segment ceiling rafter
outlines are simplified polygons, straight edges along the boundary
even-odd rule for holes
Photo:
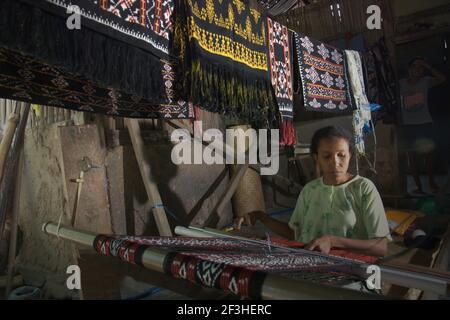
[[[289,10],[308,5],[313,0],[259,0],[260,4],[267,10],[270,15],[275,16],[288,12]]]

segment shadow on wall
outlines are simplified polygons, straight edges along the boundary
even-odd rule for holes
[[[158,235],[158,231],[151,211],[152,207],[148,201],[148,197],[145,188],[139,168],[133,149],[130,146],[124,149],[124,178],[125,202],[127,234],[140,235]],[[171,144],[164,145],[159,144],[157,145],[146,146],[145,160],[149,163],[153,175],[152,179],[156,182],[163,204],[172,212],[176,214],[177,219],[183,222],[185,214],[183,204],[181,200],[176,193],[172,191],[169,185],[172,180],[176,177],[178,170],[177,166],[170,161]],[[172,228],[180,223],[169,214],[167,214],[168,220]]]
[[[224,192],[229,180],[227,167],[223,165],[201,165],[189,164],[176,165],[171,162],[172,143],[146,145],[146,159],[149,163],[160,193],[162,202],[166,209],[166,214],[172,229],[178,225],[186,226],[190,224],[197,225],[203,225],[212,212],[220,197]],[[132,147],[125,147],[124,152],[124,173],[125,203],[127,234],[146,235],[157,235],[158,233],[151,209],[135,156]],[[232,219],[232,213],[231,204],[227,204],[221,215],[213,225],[219,228],[230,223]]]

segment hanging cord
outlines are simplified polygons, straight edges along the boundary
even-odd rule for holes
[[[180,220],[169,208],[164,205],[160,203],[161,204],[156,204],[151,207],[150,210],[152,210],[156,208],[163,208],[167,214],[173,218],[177,223],[187,228],[188,224]]]
[[[60,230],[62,219],[64,212],[63,210],[62,210],[58,220],[56,235],[59,241],[60,237]]]
[[[370,170],[375,174],[378,174],[376,170],[377,151],[377,140],[376,136],[375,127],[372,119],[371,118],[370,122],[372,129],[372,134],[374,142],[374,148],[373,163],[371,163],[367,155],[363,155],[363,156],[367,162],[368,165]]]
[[[375,128],[372,117],[370,121],[372,128],[373,132],[374,148],[374,159],[373,166],[373,170],[377,175],[376,169],[377,151],[377,138]]]
[[[266,233],[266,237],[268,249],[269,253],[272,253],[272,247],[270,235],[269,233]]]

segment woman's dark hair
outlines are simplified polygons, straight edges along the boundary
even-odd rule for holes
[[[421,56],[417,56],[415,57],[409,61],[408,66],[409,67],[411,67],[415,62],[419,60],[420,61],[425,61],[425,58]]]
[[[321,140],[335,138],[341,138],[347,141],[349,146],[350,153],[354,152],[353,151],[352,142],[352,137],[350,133],[345,129],[339,126],[330,126],[322,128],[316,131],[312,139],[311,144],[311,154],[318,154],[318,150],[319,146]]]

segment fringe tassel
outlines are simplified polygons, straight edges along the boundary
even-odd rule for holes
[[[128,45],[118,40],[105,36],[86,27],[73,31],[67,29],[65,20],[33,6],[13,0],[2,0],[0,8],[0,44],[5,47],[22,52],[42,61],[71,73],[81,75],[104,87],[112,87],[143,98],[155,104],[166,103],[164,95],[164,84],[162,78],[161,63],[157,57],[148,52]]]
[[[190,101],[209,111],[221,114],[228,114],[238,117],[244,121],[250,123],[256,127],[273,127],[272,120],[275,114],[275,101],[271,91],[270,82],[247,73],[231,69],[226,65],[220,66],[210,62],[206,62],[205,59],[197,59],[192,62],[189,75],[185,78],[184,87],[189,89],[187,95]]]
[[[295,128],[293,124],[292,120],[284,120],[281,122],[280,131],[280,145],[283,146],[295,146],[297,142],[296,141],[296,135]]]

